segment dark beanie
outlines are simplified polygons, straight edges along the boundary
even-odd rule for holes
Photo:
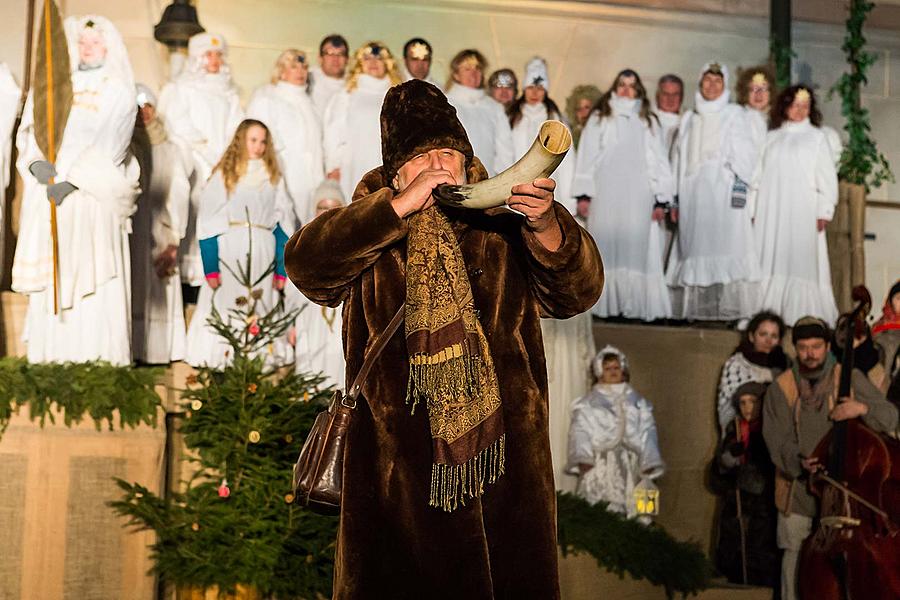
[[[457,117],[455,108],[451,106],[446,97],[437,87],[422,80],[414,79],[389,89],[387,93],[381,111],[382,162],[386,181],[390,183],[402,165],[415,156],[439,148],[455,149],[465,155],[467,166],[473,157],[474,153],[465,130]]]
[[[766,391],[767,385],[763,383],[751,381],[747,381],[739,386],[732,395],[731,399],[734,406],[739,409],[740,398],[745,395],[751,395],[755,397],[759,400],[762,399]]]
[[[799,340],[814,338],[821,338],[827,341],[830,337],[829,329],[826,323],[818,318],[810,316],[806,316],[799,319],[794,325],[792,329],[792,341],[795,345]]]

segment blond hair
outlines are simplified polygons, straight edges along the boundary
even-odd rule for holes
[[[274,84],[278,83],[285,68],[294,63],[299,61],[306,65],[308,70],[308,65],[306,53],[297,49],[291,48],[283,51],[278,57],[271,73],[270,82]]]
[[[397,67],[396,62],[392,54],[385,44],[379,41],[370,41],[361,46],[354,54],[354,64],[347,78],[346,90],[352,92],[357,88],[359,76],[363,74],[363,59],[369,49],[370,53],[372,47],[379,47],[378,57],[384,62],[386,69],[386,74],[389,78],[392,86],[402,83],[402,78]]]
[[[479,69],[482,73],[481,90],[486,87],[487,79],[485,72],[488,66],[488,62],[484,55],[479,51],[475,49],[464,49],[455,55],[450,64],[450,72],[445,87],[448,91],[453,85],[457,83],[454,76],[461,65],[465,62],[470,61],[474,61]]]
[[[220,171],[223,179],[227,194],[231,194],[240,179],[246,174],[248,158],[246,143],[247,132],[251,127],[256,126],[263,128],[266,133],[266,147],[262,159],[269,175],[270,184],[274,185],[280,180],[281,174],[278,165],[270,130],[263,122],[253,119],[245,119],[238,127],[230,143],[219,162],[213,169],[213,173]]]

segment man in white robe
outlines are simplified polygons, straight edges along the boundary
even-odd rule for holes
[[[180,269],[182,283],[193,290],[185,289],[185,302],[195,303],[196,290],[204,281],[196,229],[196,216],[199,210],[200,194],[214,167],[219,161],[237,126],[244,118],[237,90],[232,81],[227,60],[227,41],[219,34],[202,33],[192,36],[189,41],[187,65],[177,79],[164,87],[160,95],[158,109],[173,140],[190,150],[193,163],[193,172],[190,209],[186,232],[180,248]]]
[[[451,63],[451,76],[448,86],[447,98],[456,111],[459,119],[466,131],[475,153],[482,161],[489,175],[493,176],[509,167],[513,162],[513,146],[511,129],[504,108],[485,93],[483,73],[487,65],[486,60],[480,52],[471,49],[459,52]]]
[[[615,347],[607,345],[595,357],[593,368],[598,380],[589,393],[576,401],[572,408],[572,421],[569,436],[568,471],[580,476],[576,494],[593,504],[599,501],[607,502],[610,510],[624,514],[630,518],[637,515],[633,489],[643,480],[654,480],[663,475],[665,468],[660,452],[652,404],[644,398],[628,384],[629,368],[626,356]]]
[[[0,264],[5,264],[3,259],[5,226],[4,218],[6,210],[5,206],[6,190],[9,184],[12,138],[12,134],[20,99],[21,92],[8,67],[5,63],[0,62]]]
[[[320,119],[324,119],[325,111],[333,96],[344,89],[346,69],[349,59],[349,47],[345,38],[337,34],[333,34],[324,38],[320,44],[319,53],[319,65],[310,68],[309,77],[309,93],[315,108]]]
[[[710,62],[702,69],[694,109],[684,115],[679,129],[678,162],[679,231],[677,242],[677,260],[670,260],[667,273],[669,284],[673,290],[673,311],[676,318],[731,321],[747,319],[758,309],[760,269],[751,226],[751,216],[746,207],[747,187],[753,176],[755,155],[748,123],[740,106],[729,102],[728,69],[720,63]]]
[[[127,161],[136,110],[134,84],[127,52],[118,31],[104,16],[67,17],[64,24],[69,51],[74,99],[54,165],[48,162],[36,144],[33,114],[33,98],[29,98],[17,139],[18,157],[17,166],[25,184],[20,217],[20,230],[13,266],[13,289],[29,297],[24,337],[30,362],[105,361],[120,365],[131,363],[130,309],[129,218],[133,214],[138,188],[138,168],[135,160]],[[58,278],[54,277],[49,201],[51,195],[57,204],[58,256]],[[54,293],[58,290],[58,307],[55,311]]]
[[[151,364],[165,364],[183,359],[185,347],[185,326],[177,252],[186,230],[190,198],[190,175],[192,168],[190,153],[170,140],[163,123],[156,113],[156,99],[151,90],[142,84],[137,85],[139,115],[132,142],[131,150],[140,165],[141,175],[138,208],[133,220],[131,244],[132,278],[132,335],[134,360]]]
[[[430,77],[430,70],[432,65],[433,55],[432,45],[425,38],[413,38],[406,42],[403,49],[404,64],[400,71],[404,82],[415,78],[423,80],[433,85],[439,89],[443,89],[440,85]]]
[[[656,112],[661,128],[661,135],[667,155],[671,163],[673,163],[679,124],[681,120],[681,112],[683,101],[683,81],[676,74],[666,74],[659,79],[655,96]]]
[[[307,93],[308,68],[306,53],[295,49],[287,49],[279,55],[270,83],[256,90],[247,107],[247,116],[261,121],[267,125],[272,137],[272,142],[288,192],[292,199],[298,227],[307,222],[315,215],[312,193],[324,177],[322,126],[311,100]]]

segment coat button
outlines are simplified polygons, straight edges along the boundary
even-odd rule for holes
[[[480,309],[475,309],[474,312],[476,318],[480,320],[481,318],[481,313]]]
[[[479,277],[483,274],[483,270],[479,268],[475,268],[469,272],[470,277]]]

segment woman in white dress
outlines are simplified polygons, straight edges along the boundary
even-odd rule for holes
[[[569,437],[568,468],[570,472],[579,476],[577,494],[592,504],[601,501],[607,502],[610,510],[624,514],[630,518],[637,515],[633,493],[635,486],[644,479],[654,480],[663,475],[665,468],[660,452],[652,404],[629,385],[629,368],[627,357],[617,348],[607,345],[598,353],[593,365],[597,381],[590,392],[575,402],[572,409],[572,422]]]
[[[668,266],[667,278],[673,293],[673,312],[677,318],[732,321],[749,318],[759,307],[759,261],[754,242],[750,214],[746,207],[748,186],[752,178],[756,160],[748,121],[741,107],[729,102],[728,69],[719,62],[706,63],[701,72],[693,109],[685,114],[679,129],[678,160],[679,231],[675,250]]]
[[[812,315],[834,325],[838,316],[832,285],[824,228],[833,216],[838,197],[838,182],[830,144],[824,132],[820,129],[821,119],[812,91],[804,86],[792,86],[780,94],[772,112],[771,127],[751,195],[751,210],[754,215],[754,232],[759,250],[763,283],[762,306],[781,314],[787,322],[794,322],[804,315]]]
[[[450,63],[451,74],[445,87],[450,104],[456,109],[458,118],[466,131],[474,152],[491,176],[503,171],[513,163],[513,146],[511,130],[504,107],[485,92],[484,85],[484,72],[487,67],[487,61],[478,50],[468,49],[459,52]]]
[[[592,197],[587,227],[596,241],[603,257],[606,280],[604,292],[592,311],[598,317],[621,316],[648,321],[671,316],[671,305],[662,265],[663,222],[666,207],[674,197],[674,181],[661,137],[659,123],[651,111],[645,88],[636,72],[628,69],[618,74],[609,90],[600,98],[582,133],[577,160],[574,195]]]
[[[190,198],[190,175],[192,168],[189,153],[171,140],[155,108],[157,101],[151,90],[142,84],[137,85],[138,120],[130,147],[141,169],[141,194],[138,200],[138,209],[132,220],[131,254],[132,276],[132,335],[134,360],[152,364],[164,364],[184,358],[186,334],[177,252],[186,229]]]
[[[180,248],[180,269],[183,283],[194,288],[201,285],[204,279],[196,229],[196,223],[200,194],[243,116],[237,89],[233,83],[227,61],[228,48],[225,38],[218,34],[200,33],[189,38],[188,58],[184,71],[161,90],[158,109],[173,140],[189,149],[193,164],[192,190],[188,226]],[[193,303],[194,298],[186,296],[186,301]]]
[[[308,67],[306,53],[295,49],[289,49],[282,52],[276,63],[270,84],[256,90],[247,107],[247,117],[263,121],[272,133],[272,141],[287,190],[293,200],[294,212],[299,224],[307,222],[315,215],[310,196],[324,177],[321,123],[307,91]]]
[[[29,97],[17,138],[18,158],[17,165],[25,185],[11,287],[29,298],[24,337],[30,362],[51,362],[104,360],[119,365],[131,363],[130,308],[130,259],[128,227],[138,193],[138,168],[136,162],[127,160],[136,114],[135,91],[131,67],[122,38],[111,22],[102,16],[67,17],[64,24],[69,51],[74,99],[54,166],[47,162],[36,143],[33,115],[33,97]],[[49,201],[50,194],[56,200],[59,249],[58,291],[59,311],[54,314],[54,282]]]
[[[355,62],[347,79],[346,88],[332,98],[325,112],[324,127],[325,169],[329,177],[339,180],[344,197],[351,197],[355,187],[368,171],[381,165],[381,143],[380,114],[385,95],[390,88],[402,82],[396,63],[389,49],[382,42],[372,41],[362,46],[355,52]]]
[[[757,66],[741,70],[736,87],[737,95],[737,103],[742,106],[750,128],[751,140],[755,153],[754,164],[759,160],[768,130],[769,113],[771,109],[771,99],[775,92],[775,79],[768,66]]]
[[[197,225],[206,283],[200,290],[197,307],[189,326],[186,360],[191,365],[221,369],[230,363],[232,350],[207,321],[215,309],[232,327],[242,330],[247,327],[250,335],[254,335],[254,322],[239,322],[228,316],[230,310],[236,309],[239,297],[247,301],[248,288],[235,275],[247,269],[248,257],[253,262],[249,265],[250,281],[257,281],[274,263],[275,269],[253,288],[260,294],[257,316],[262,316],[277,306],[286,280],[283,253],[287,236],[285,222],[293,223],[292,210],[266,126],[259,121],[248,119],[240,124],[231,143],[220,161],[202,195]],[[273,362],[279,362],[279,356],[268,352]]]

